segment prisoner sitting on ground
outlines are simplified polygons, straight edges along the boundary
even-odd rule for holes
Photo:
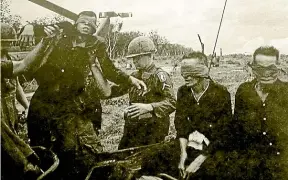
[[[179,166],[180,173],[182,177],[191,176],[191,179],[214,179],[217,177],[216,168],[223,158],[226,145],[226,139],[228,135],[228,125],[232,118],[231,99],[230,94],[225,87],[213,81],[208,74],[208,61],[206,56],[200,52],[194,52],[183,57],[181,64],[181,74],[185,81],[185,84],[178,89],[175,119],[175,125],[177,132],[177,138],[179,138],[181,151]]]
[[[252,69],[252,71],[256,78],[250,82],[246,82],[240,85],[236,93],[235,101],[234,126],[234,147],[237,151],[239,156],[235,158],[236,165],[241,172],[236,172],[235,178],[239,179],[280,180],[284,180],[288,178],[288,84],[280,81],[278,77],[279,70],[277,66],[280,65],[279,52],[276,48],[267,46],[268,47],[260,47],[255,50],[252,61],[249,65]]]
[[[153,42],[149,37],[140,36],[131,41],[128,47],[128,54],[127,58],[132,58],[137,71],[132,73],[133,76],[144,81],[147,85],[147,92],[144,94],[139,94],[139,91],[135,87],[123,86],[112,86],[112,97],[118,96],[129,93],[129,107],[126,109],[124,118],[125,118],[124,134],[120,142],[118,149],[121,149],[151,144],[162,142],[168,134],[170,121],[169,115],[175,110],[175,104],[176,102],[173,90],[173,85],[168,73],[160,68],[156,67],[153,61],[153,54],[156,50]]]
[[[175,142],[168,145],[163,145],[163,149],[159,150],[148,157],[145,158],[142,166],[142,174],[155,175],[159,173],[165,173],[181,179],[222,179],[222,173],[226,173],[218,168],[223,164],[229,134],[229,124],[232,119],[231,101],[230,94],[224,86],[218,84],[211,79],[208,74],[208,65],[207,58],[202,52],[193,52],[184,56],[181,62],[181,73],[186,83],[178,89],[177,98],[175,120],[175,125],[179,142]],[[178,165],[179,170],[176,169]]]
[[[56,26],[51,26],[45,27],[45,31],[49,36],[43,39],[53,42],[49,50],[43,54],[48,61],[35,73],[30,77],[36,79],[39,86],[32,98],[28,116],[28,133],[31,140],[31,145],[41,145],[47,147],[51,147],[58,156],[61,162],[55,174],[55,178],[82,179],[87,175],[89,169],[97,160],[97,154],[103,150],[95,126],[99,128],[101,121],[101,109],[100,98],[104,98],[109,96],[111,91],[107,79],[119,84],[132,85],[145,89],[146,85],[141,81],[131,76],[129,76],[115,67],[106,52],[105,44],[97,37],[92,35],[96,32],[96,13],[89,11],[85,11],[80,13],[74,26],[69,23],[59,25],[61,29]],[[91,71],[92,73],[93,81],[96,85],[94,91],[96,95],[92,100],[99,108],[91,109],[91,104],[87,103],[87,80]],[[91,120],[91,114],[97,114],[97,118],[96,122]]]

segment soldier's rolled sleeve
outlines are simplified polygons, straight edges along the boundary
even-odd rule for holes
[[[128,84],[129,75],[128,75],[121,70],[115,67],[115,66],[109,57],[106,51],[106,47],[104,43],[102,42],[100,42],[97,49],[97,57],[101,66],[104,76],[109,80],[117,84]]]
[[[176,99],[173,90],[173,84],[169,76],[166,72],[159,72],[158,74],[159,76],[159,73],[165,77],[165,81],[160,81],[162,80],[158,78],[156,83],[157,83],[158,90],[160,94],[163,98],[163,100],[158,102],[151,103],[152,107],[153,107],[153,111],[156,116],[156,117],[160,118],[167,117],[167,115],[171,114],[175,109],[176,103]]]
[[[13,75],[13,65],[12,61],[2,61],[1,59],[1,76],[7,78],[11,78]]]

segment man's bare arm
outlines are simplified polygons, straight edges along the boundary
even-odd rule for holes
[[[45,58],[45,54],[49,51],[49,47],[50,49],[52,48],[48,45],[53,41],[51,41],[47,39],[42,39],[40,43],[30,52],[28,54],[22,61],[13,61],[13,76],[16,76],[20,74],[31,74],[36,71],[39,67],[46,62],[47,58]]]
[[[185,162],[187,158],[187,151],[186,151],[188,140],[184,138],[179,138],[180,144],[181,153],[180,156],[180,160],[178,166],[180,173],[181,177],[183,178],[187,177],[186,176]]]
[[[97,89],[98,87],[99,93],[101,98],[106,98],[110,97],[111,93],[111,88],[109,84],[109,83],[106,78],[104,78],[102,71],[101,72],[100,67],[97,66],[97,63],[93,64],[92,64],[90,68],[91,70],[96,83]]]
[[[16,98],[19,103],[26,109],[24,110],[28,109],[29,105],[29,103],[26,97],[22,87],[19,82],[18,78],[17,76],[16,83],[17,83],[16,88]]]

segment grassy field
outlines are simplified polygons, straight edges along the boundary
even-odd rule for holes
[[[120,97],[102,101],[103,108],[102,123],[102,128],[100,134],[104,148],[104,151],[112,151],[117,150],[119,142],[122,136],[123,132],[124,123],[123,116],[123,111],[128,105],[128,96],[127,95]],[[244,82],[251,80],[251,76],[248,69],[244,65],[252,58],[247,56],[246,56],[241,58],[237,57],[227,57],[220,61],[220,67],[212,67],[210,74],[213,80],[223,85],[227,88],[231,95],[232,102],[232,106],[234,106],[234,96],[239,85]],[[180,74],[179,67],[171,77],[174,85],[175,96],[178,88],[185,83]],[[174,59],[165,58],[165,60],[156,60],[156,65],[165,69],[172,69],[172,66]],[[167,139],[175,138],[176,132],[174,126],[174,113],[170,115],[171,119],[170,130]],[[287,82],[288,78],[287,75],[280,78]],[[285,63],[284,68],[288,67]],[[288,62],[287,58],[284,62]],[[131,73],[130,69],[127,73]],[[31,90],[31,87],[26,90]]]
[[[128,102],[127,95],[119,98],[115,98],[110,100],[103,101],[103,116],[102,129],[100,134],[105,151],[112,151],[117,149],[120,140],[123,132],[124,123],[123,116],[123,111],[127,106]],[[212,67],[210,74],[213,80],[223,85],[227,88],[231,95],[232,105],[233,109],[235,99],[234,97],[237,89],[240,84],[244,82],[252,79],[248,69],[245,66],[246,62],[252,58],[247,56],[243,58],[224,58],[224,60],[220,61],[220,67]],[[173,80],[175,96],[178,88],[185,83],[180,74],[179,67],[171,78]],[[175,138],[176,134],[174,123],[174,113],[170,115],[170,129],[168,134],[167,139]],[[163,60],[161,61],[156,61],[157,66],[162,67],[165,69],[171,69],[171,60]],[[283,78],[287,82],[287,76]]]

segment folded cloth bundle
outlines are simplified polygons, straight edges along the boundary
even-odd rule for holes
[[[203,150],[203,140],[207,147],[210,143],[210,141],[201,133],[197,131],[195,131],[189,135],[188,142],[187,146],[191,147],[197,150]]]

